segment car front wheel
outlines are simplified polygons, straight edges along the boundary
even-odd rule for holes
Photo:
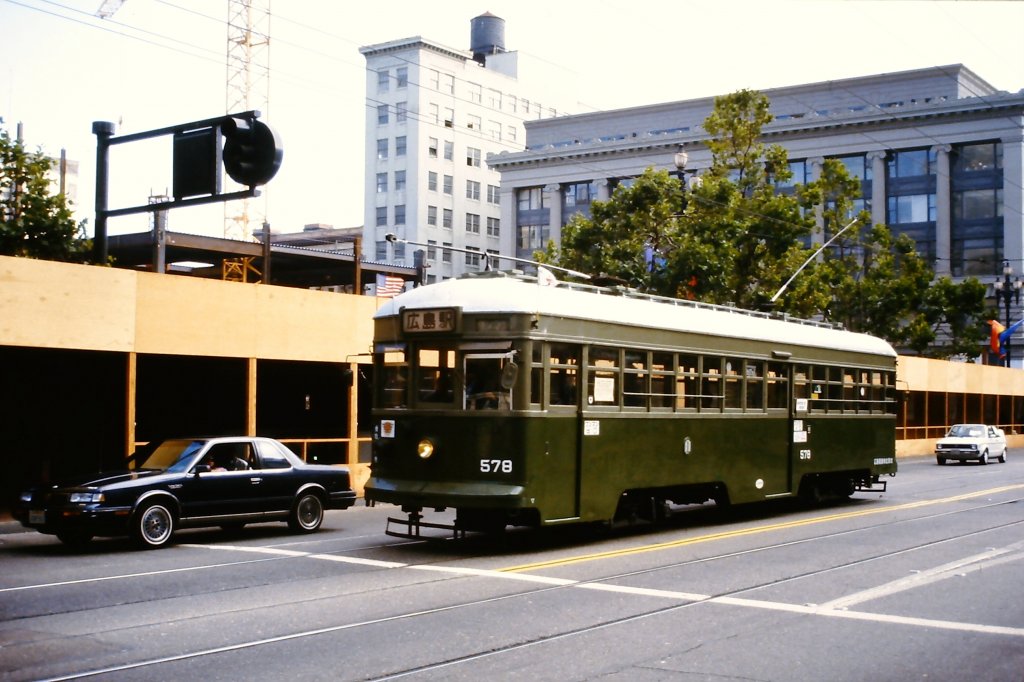
[[[945,465],[947,461],[945,457],[937,456],[937,464],[941,466],[941,465]]]
[[[305,492],[298,498],[293,508],[288,524],[293,531],[306,533],[316,531],[321,525],[324,514],[323,502],[317,494],[312,492]]]
[[[989,453],[986,449],[985,451],[983,451],[980,458],[979,459],[979,463],[982,465],[987,465],[988,463],[988,457]]]
[[[135,518],[133,528],[133,536],[137,543],[146,548],[158,548],[164,546],[170,539],[174,530],[174,517],[170,510],[162,503],[153,503],[139,510]]]
[[[998,458],[999,463],[1006,463],[1007,461],[1007,451],[1004,447],[1004,449],[1001,454]]]

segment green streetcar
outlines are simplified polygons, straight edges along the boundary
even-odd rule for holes
[[[895,475],[896,353],[885,341],[825,324],[642,294],[630,290],[551,282],[516,274],[486,272],[413,289],[386,302],[374,316],[374,436],[371,475],[364,489],[367,501],[400,504],[408,519],[389,519],[389,534],[418,537],[422,527],[493,531],[512,525],[545,526],[661,516],[667,504],[743,503],[796,496],[844,498],[859,490],[885,491],[884,475]],[[423,510],[456,509],[455,526],[426,523]]]

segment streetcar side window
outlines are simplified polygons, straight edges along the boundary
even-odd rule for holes
[[[382,378],[378,383],[379,388],[377,396],[377,405],[383,408],[405,407],[407,401],[406,394],[407,389],[408,369],[404,351],[379,353],[377,357],[378,366],[377,370]]]
[[[625,355],[623,382],[623,406],[629,408],[646,408],[648,393],[647,381],[649,376],[647,370],[647,353],[642,351],[626,350]]]
[[[678,371],[676,375],[676,411],[695,411],[698,407],[700,396],[700,356],[688,354],[678,354]]]
[[[769,410],[782,409],[787,409],[788,380],[787,375],[787,367],[784,363],[770,362],[767,365],[767,378],[766,407]]]
[[[701,387],[701,411],[720,411],[722,407],[723,394],[722,365],[723,359],[715,356],[704,356],[702,362]]]
[[[724,406],[727,410],[732,409],[739,409],[743,407],[742,400],[743,377],[742,373],[744,360],[737,358],[726,358],[724,375],[725,401]]]
[[[550,344],[549,373],[550,384],[549,405],[572,406],[577,406],[579,373],[580,347],[568,344]]]
[[[764,362],[756,360],[746,360],[745,365],[745,410],[750,411],[759,412],[764,410]]]
[[[535,340],[532,344],[531,357],[530,388],[530,403],[539,407],[542,401],[542,396],[544,392],[544,356],[545,344]]]
[[[588,403],[592,405],[614,406],[618,405],[619,350],[615,348],[592,346],[589,351],[588,372]]]
[[[650,406],[652,410],[667,409],[672,409],[674,382],[673,378],[674,368],[673,363],[674,357],[672,353],[655,352],[651,353],[650,397]]]

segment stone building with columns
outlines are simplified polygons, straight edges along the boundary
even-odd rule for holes
[[[825,157],[841,158],[851,174],[862,180],[862,201],[876,223],[886,223],[896,232],[909,234],[937,273],[957,277],[975,276],[992,284],[1008,264],[1015,276],[1024,270],[1024,178],[1022,124],[1024,117],[1024,90],[1012,94],[996,89],[963,65],[951,65],[765,90],[775,120],[764,129],[764,140],[787,149],[795,184],[815,179]],[[676,152],[687,151],[687,173],[699,174],[711,161],[702,124],[713,109],[714,97],[526,122],[526,151],[498,153],[487,158],[489,166],[501,173],[501,223],[512,228],[504,230],[502,250],[526,258],[550,239],[559,244],[561,230],[574,212],[588,212],[591,201],[608,199],[616,185],[629,182],[650,166],[676,172]]]

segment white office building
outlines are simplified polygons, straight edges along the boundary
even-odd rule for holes
[[[839,157],[862,183],[864,202],[875,221],[912,237],[938,273],[956,277],[973,275],[990,283],[1003,277],[1005,260],[1017,277],[1024,268],[1024,136],[1024,91],[1009,93],[997,90],[961,64],[766,90],[775,120],[764,129],[765,141],[786,147],[796,183],[815,178],[825,157]],[[515,240],[513,253],[526,256],[544,245],[549,238],[559,243],[561,230],[573,212],[588,211],[591,200],[607,200],[617,184],[629,181],[651,166],[676,172],[676,152],[687,151],[687,173],[699,172],[711,164],[702,123],[714,107],[713,97],[528,122],[525,151],[502,151],[487,159],[490,167],[500,171],[502,193],[513,197],[502,204],[501,225]]]
[[[488,156],[525,150],[524,121],[559,115],[565,96],[543,94],[553,79],[539,77],[534,88],[518,77],[527,60],[504,46],[504,20],[487,13],[471,20],[471,49],[467,51],[450,48],[419,36],[360,48],[367,62],[364,256],[372,260],[414,266],[418,250],[426,257],[428,282],[484,268],[484,254],[510,253],[513,233],[502,221],[502,199],[498,173],[487,165]],[[388,233],[417,244],[387,241]]]

